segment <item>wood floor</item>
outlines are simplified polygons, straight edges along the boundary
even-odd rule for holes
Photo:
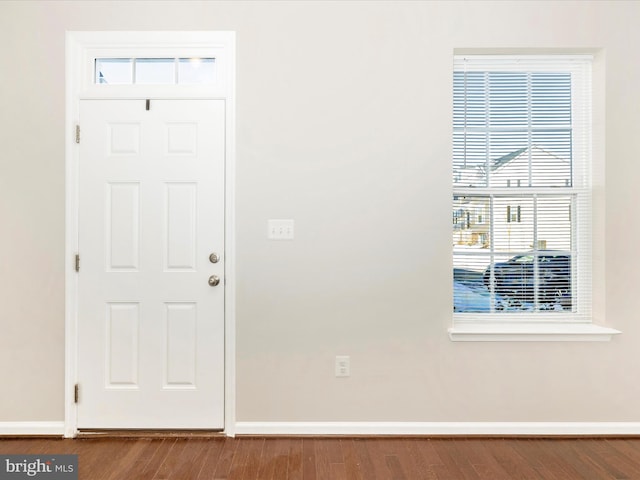
[[[468,438],[442,439],[406,438],[199,438],[98,438],[69,440],[55,439],[0,439],[0,454],[78,454],[80,480],[154,480],[158,479],[187,480],[213,479],[272,480],[302,479],[307,480],[443,479],[462,480],[471,479],[504,480],[525,479],[582,480],[599,479],[640,480],[640,439],[490,439]]]

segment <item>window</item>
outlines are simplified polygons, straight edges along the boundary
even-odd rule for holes
[[[508,205],[507,208],[506,222],[509,223],[516,222],[520,223],[521,221],[521,209],[520,205],[514,206]]]
[[[215,83],[215,58],[95,58],[95,84],[122,85],[193,85],[197,84],[208,85]]]
[[[454,60],[453,89],[453,232],[454,321],[591,321],[591,123],[590,90],[591,56],[456,56]]]

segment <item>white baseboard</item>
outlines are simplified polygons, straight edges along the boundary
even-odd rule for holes
[[[478,435],[538,435],[542,436],[553,435],[603,436],[624,435],[640,435],[640,422],[236,422],[233,435],[354,435],[392,435],[422,436],[455,435],[463,436]],[[65,432],[64,422],[50,421],[52,422],[0,422],[0,436],[19,435],[36,435],[63,436]]]
[[[617,435],[640,435],[640,422],[236,422],[234,435],[413,435],[417,436],[458,435],[462,436],[479,435],[503,435],[514,436],[537,435],[544,436],[551,435],[608,436]]]
[[[34,435],[63,436],[65,430],[63,421],[29,421],[25,422],[0,422],[0,436],[17,435]]]

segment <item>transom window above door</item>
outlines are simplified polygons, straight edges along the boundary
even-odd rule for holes
[[[216,79],[215,58],[197,58],[95,58],[95,70],[94,83],[101,85],[213,85]]]

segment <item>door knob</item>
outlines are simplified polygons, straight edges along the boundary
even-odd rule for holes
[[[220,279],[219,277],[215,275],[211,275],[208,280],[208,284],[213,287],[218,285],[220,283]]]

